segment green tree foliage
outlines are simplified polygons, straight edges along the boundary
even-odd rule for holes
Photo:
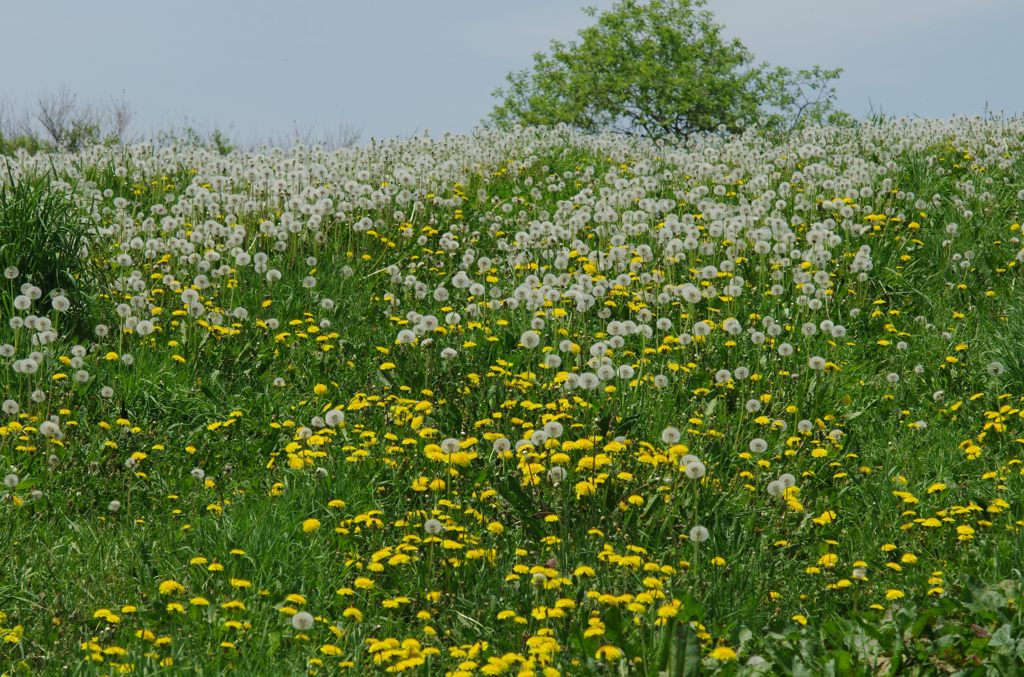
[[[834,81],[842,71],[816,67],[797,71],[755,63],[752,55],[738,39],[726,40],[703,0],[620,0],[608,11],[599,15],[595,24],[580,31],[578,42],[551,41],[550,53],[535,53],[533,68],[508,74],[508,86],[494,91],[499,101],[489,119],[498,126],[567,124],[589,131],[613,130],[656,137],[686,136],[696,132],[720,130],[736,131],[753,122],[774,130],[791,128],[808,121],[838,120],[844,116],[834,109]],[[598,16],[593,8],[586,10],[589,16]]]

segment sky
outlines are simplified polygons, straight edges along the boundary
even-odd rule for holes
[[[123,95],[135,111],[135,131],[144,134],[188,124],[207,132],[217,127],[242,140],[290,133],[293,128],[331,131],[345,125],[361,132],[363,140],[420,133],[469,132],[495,104],[491,94],[508,72],[529,67],[533,52],[545,50],[552,39],[568,40],[594,21],[580,10],[585,5],[607,10],[612,0],[277,0],[176,0],[172,4],[140,0],[43,0],[24,2],[0,0],[0,43],[5,67],[0,75],[0,97],[24,107],[41,95],[66,86],[82,102],[98,103]],[[846,69],[837,86],[839,107],[859,117],[873,110],[887,114],[938,117],[994,111],[1024,113],[1024,51],[1019,42],[1024,19],[1024,2],[1015,0],[707,0],[728,36],[740,38],[759,60],[797,68],[815,64]]]

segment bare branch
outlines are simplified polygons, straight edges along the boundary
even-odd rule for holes
[[[120,99],[111,99],[109,114],[110,118],[110,129],[109,134],[118,140],[123,142],[135,117],[135,111],[127,101],[124,92],[122,92]]]
[[[37,120],[56,145],[61,147],[65,145],[75,109],[75,96],[66,87],[62,87],[54,94],[46,94],[40,95],[37,101]]]

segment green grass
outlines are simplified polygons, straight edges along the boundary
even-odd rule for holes
[[[18,402],[18,414],[0,414],[0,460],[19,483],[0,494],[0,664],[12,674],[324,673],[505,674],[1013,674],[1021,658],[1023,379],[1019,250],[1024,129],[1019,121],[888,123],[807,130],[777,146],[753,137],[708,140],[703,148],[657,148],[637,142],[536,130],[428,142],[420,138],[331,154],[310,149],[256,156],[193,148],[109,148],[15,160],[0,187],[0,263],[21,273],[0,283],[2,396]],[[612,365],[634,370],[593,390],[564,388],[567,375],[599,371],[589,349],[600,340]],[[9,316],[53,317],[57,340],[41,346]],[[755,231],[766,226],[794,237],[771,256],[754,252]],[[826,321],[846,327],[846,336],[802,335],[801,325]],[[408,345],[396,338],[420,320],[411,311],[440,321]],[[16,313],[13,300],[26,281],[40,288],[41,300]],[[828,230],[830,259],[808,255],[810,233]],[[673,285],[716,286],[710,297],[690,305]],[[678,462],[687,452],[700,458],[708,474],[691,481]],[[49,309],[56,289],[76,297],[68,320]],[[612,320],[650,326],[650,331],[609,338]],[[769,495],[768,485],[786,472],[796,479],[786,498]],[[571,296],[596,282],[606,291],[585,309]],[[276,282],[237,255],[265,252]],[[555,420],[562,436],[515,448]],[[829,290],[820,310],[806,303],[805,283]],[[698,247],[665,250],[674,219],[680,241],[692,236]],[[34,350],[44,355],[34,374],[11,368]],[[848,216],[828,205],[852,188],[872,190],[847,201]],[[862,245],[870,246],[871,270],[850,270]],[[482,295],[454,284],[459,270],[484,287]],[[314,615],[313,627],[301,632],[291,621],[302,610]],[[322,429],[316,423],[337,407],[344,423]],[[539,317],[537,349],[519,343]],[[683,448],[661,441],[669,426],[679,429]],[[462,443],[450,457],[435,448],[447,437]],[[517,290],[549,294],[533,309]],[[182,300],[187,288],[198,294],[199,316]],[[714,323],[708,337],[691,339],[700,320]],[[740,367],[750,375],[718,380],[715,373]],[[742,294],[725,295],[733,276],[743,277]],[[49,417],[59,419],[60,437],[43,434]],[[696,524],[708,528],[706,543],[689,539]],[[811,355],[829,361],[824,372],[808,368]],[[743,325],[735,337],[722,328],[727,317]],[[768,444],[763,454],[748,451],[755,437]]]
[[[78,337],[82,335],[90,318],[91,297],[98,285],[99,267],[87,256],[80,255],[89,242],[89,222],[86,214],[74,198],[75,185],[60,180],[53,171],[27,174],[16,172],[12,158],[4,158],[3,177],[0,181],[0,266],[5,271],[11,268],[20,273],[17,282],[29,282],[40,288],[45,297],[62,290],[72,306],[63,315],[67,328]],[[6,292],[0,298],[0,308],[8,319],[14,313],[13,298],[19,293],[14,281],[5,277],[2,283]]]

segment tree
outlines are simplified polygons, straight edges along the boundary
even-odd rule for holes
[[[495,89],[494,96],[500,100],[489,118],[497,126],[569,124],[587,131],[611,130],[657,137],[680,136],[721,129],[736,131],[755,121],[773,129],[791,128],[807,120],[827,120],[834,112],[834,81],[842,71],[816,67],[798,72],[754,63],[752,55],[738,39],[725,40],[704,0],[620,0],[591,26],[579,31],[579,42],[552,41],[549,53],[535,53],[532,70],[515,71],[507,76],[508,87]],[[586,14],[596,16],[596,9],[588,8]]]
[[[76,97],[67,87],[63,87],[54,94],[42,94],[37,101],[37,120],[56,147],[74,152],[89,144],[102,143],[119,143],[123,141],[134,116],[133,111],[122,94],[121,100],[111,99],[108,106],[79,105]]]
[[[96,105],[90,103],[80,104],[75,94],[65,86],[54,93],[44,93],[37,98],[34,106],[19,106],[10,98],[0,99],[0,155],[12,154],[23,148],[28,153],[62,151],[75,151],[92,144],[114,144],[126,142],[135,113],[122,93],[120,99],[111,98],[108,102]]]

